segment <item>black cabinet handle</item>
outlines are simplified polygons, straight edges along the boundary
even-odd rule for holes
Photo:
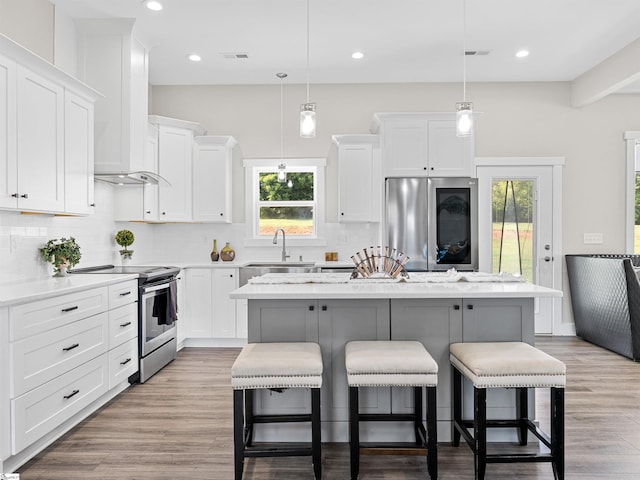
[[[127,291],[127,292],[120,293],[119,296],[123,297],[124,296],[130,295],[132,293],[131,291]]]
[[[311,305],[309,307],[309,311],[313,311],[315,310],[315,306]]]
[[[61,311],[65,313],[68,312],[76,310],[80,307],[76,306],[72,306],[74,307],[70,307],[62,309]]]
[[[328,306],[324,305],[321,307],[322,311],[327,311],[327,307]]]
[[[78,389],[74,389],[72,393],[68,395],[64,395],[63,397],[65,400],[68,399],[72,398],[74,396],[79,393],[79,391]]]
[[[29,195],[28,197],[28,194],[23,194],[19,196],[22,198],[27,199],[28,199]]]
[[[474,306],[473,308],[473,305],[469,304],[468,306],[467,304],[467,309],[469,310],[473,310]]]
[[[131,325],[132,322],[130,321],[122,324],[120,324],[120,328],[121,327],[123,328],[128,326]]]
[[[78,345],[80,344],[76,343],[68,347],[63,348],[62,350],[66,352],[67,352],[76,348],[80,346]]]
[[[128,358],[122,362],[120,362],[120,365],[125,365],[131,361],[131,358]]]
[[[458,305],[454,305],[454,310],[460,310],[460,306]]]
[[[12,196],[10,197],[17,198],[18,198],[19,194],[18,193],[14,193],[10,195]]]
[[[224,213],[220,213],[220,216],[223,217],[224,215]]]
[[[151,211],[146,211],[146,214],[151,214]]]
[[[97,206],[96,205],[95,203],[92,203],[88,206],[93,207]]]

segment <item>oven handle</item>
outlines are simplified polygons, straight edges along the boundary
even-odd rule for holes
[[[143,286],[142,289],[142,294],[152,293],[153,292],[165,289],[168,289],[169,287],[170,282],[162,282],[164,283],[148,286]]]

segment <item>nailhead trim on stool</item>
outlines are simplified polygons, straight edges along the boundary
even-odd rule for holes
[[[456,343],[450,345],[450,358],[452,369],[453,407],[452,437],[454,446],[459,446],[460,436],[464,437],[474,454],[475,479],[484,480],[487,463],[542,462],[551,462],[555,479],[564,480],[564,388],[566,384],[566,368],[564,363],[528,344],[521,342],[480,342],[476,343]],[[513,453],[487,454],[486,428],[517,428],[520,445],[526,445],[529,431],[550,449],[550,453]],[[516,388],[517,418],[505,420],[486,419],[486,392],[488,388]],[[536,426],[528,417],[528,388],[551,388],[551,433],[550,437]],[[462,420],[463,375],[474,385],[474,420]],[[473,434],[468,430],[473,427]]]
[[[349,420],[351,479],[356,480],[359,473],[360,453],[359,422],[368,421],[413,421],[415,436],[415,443],[401,445],[405,449],[410,448],[427,449],[427,470],[432,480],[437,480],[437,451],[436,394],[438,365],[420,342],[414,341],[353,341],[345,345],[345,361],[349,391]],[[359,387],[378,387],[380,386],[414,387],[414,412],[410,414],[359,414]],[[427,391],[427,428],[424,427],[422,409],[423,387]],[[367,444],[367,448],[380,448],[389,449],[389,453],[394,453],[390,447],[401,447],[397,445]]]
[[[320,394],[323,366],[320,348],[316,343],[302,342],[290,343],[252,343],[244,347],[234,363],[231,372],[231,383],[233,388],[234,424],[234,460],[235,480],[242,480],[244,460],[247,457],[290,456],[312,456],[315,480],[321,479],[321,436],[320,413]],[[283,388],[311,388],[311,414],[255,415],[253,407],[254,389],[280,389]],[[311,448],[301,445],[283,444],[253,445],[252,441],[254,424],[259,423],[281,423],[284,422],[311,422],[312,435]]]

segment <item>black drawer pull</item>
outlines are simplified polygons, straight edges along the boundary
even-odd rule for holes
[[[77,305],[75,306],[62,309],[62,312],[66,313],[67,312],[73,311],[78,309],[79,308]]]
[[[130,358],[128,358],[122,362],[120,362],[120,365],[125,365],[131,361],[132,359]]]
[[[467,305],[467,309],[469,310],[473,310],[474,306],[473,308],[473,305],[469,304],[471,305]]]
[[[76,343],[68,347],[63,348],[62,350],[66,352],[74,349],[78,347],[79,347],[79,343]]]
[[[75,389],[71,394],[63,396],[64,400],[72,398],[74,396],[79,393],[79,390],[77,389]]]
[[[132,293],[131,291],[127,291],[127,292],[120,293],[119,296],[123,297],[124,296],[130,295]]]
[[[131,325],[132,322],[130,321],[122,324],[120,324],[120,328],[121,327],[123,328],[128,326]]]
[[[327,307],[328,306],[324,305],[321,307],[322,311],[327,311]]]
[[[309,311],[314,311],[315,309],[316,308],[312,305],[309,306]]]
[[[458,305],[454,305],[454,310],[460,310],[460,306]]]

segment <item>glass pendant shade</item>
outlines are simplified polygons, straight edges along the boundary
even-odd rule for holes
[[[460,102],[456,104],[456,136],[461,137],[472,136],[474,132],[473,117],[473,104],[470,102]]]
[[[284,163],[278,166],[277,179],[279,183],[286,183],[287,181],[286,166]]]
[[[300,137],[305,138],[314,138],[316,135],[316,113],[315,111],[316,107],[316,103],[307,103],[301,105],[300,120]]]

